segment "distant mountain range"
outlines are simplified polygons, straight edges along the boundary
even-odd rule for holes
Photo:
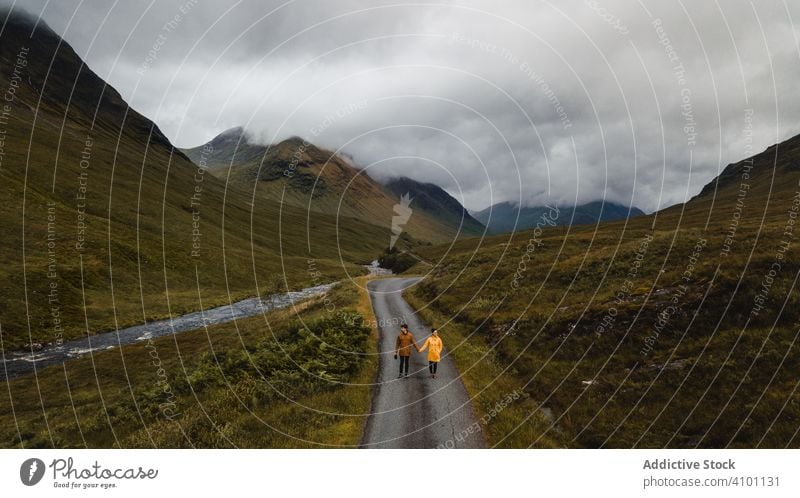
[[[528,207],[523,207],[507,202],[502,202],[480,211],[472,213],[473,217],[486,226],[491,233],[501,233],[526,230],[534,227],[542,222],[542,216],[550,212],[551,208],[546,206]],[[635,207],[628,207],[608,201],[597,201],[575,206],[558,206],[558,215],[549,222],[559,226],[589,224],[593,224],[598,222],[613,221],[644,215],[646,213]]]
[[[402,229],[401,239],[405,245],[421,242],[444,243],[460,236],[478,235],[483,232],[483,226],[471,217],[467,211],[459,202],[438,186],[405,178],[394,179],[383,185],[356,167],[349,158],[321,148],[298,137],[293,137],[271,145],[262,145],[253,142],[242,127],[236,127],[223,132],[204,145],[182,150],[194,162],[208,168],[212,174],[256,195],[315,212],[355,218],[390,228],[402,195],[409,194],[412,199],[410,206],[412,214]]]

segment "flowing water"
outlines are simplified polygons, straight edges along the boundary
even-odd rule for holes
[[[289,306],[299,301],[327,293],[337,283],[330,283],[281,294],[277,294],[264,299],[250,298],[231,304],[175,317],[88,336],[84,338],[65,342],[60,345],[47,346],[35,352],[12,352],[3,355],[3,367],[0,371],[0,379],[16,377],[46,366],[60,363],[92,353],[156,338],[197,329],[210,325],[219,324]]]

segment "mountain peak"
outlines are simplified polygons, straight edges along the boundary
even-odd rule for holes
[[[40,107],[45,104],[62,109],[70,119],[92,129],[99,123],[112,129],[114,133],[125,131],[148,141],[172,148],[171,143],[153,122],[131,109],[118,92],[90,69],[72,47],[56,33],[42,20],[17,7],[0,8],[0,16],[5,14],[0,39],[0,80],[13,77],[19,82],[15,98],[31,107]]]
[[[4,19],[3,31],[10,30],[25,30],[28,36],[33,37],[34,30],[36,30],[36,35],[40,37],[46,35],[53,36],[57,41],[61,39],[47,24],[43,19],[32,14],[23,8],[16,6],[0,6],[0,18]]]
[[[241,126],[237,126],[228,129],[219,134],[216,138],[234,138],[238,139],[244,135],[244,128]]]
[[[298,147],[303,146],[314,146],[310,143],[304,139],[296,135],[294,135],[279,142],[279,144],[285,144]]]
[[[254,139],[252,134],[247,131],[243,126],[237,126],[227,129],[219,133],[208,142],[202,145],[188,150],[211,146],[215,150],[226,150],[231,154],[235,149],[256,148],[260,150],[262,154],[266,154],[268,150],[279,150],[283,151],[292,149],[317,151],[319,148],[298,136],[292,136],[271,145],[265,145]]]
[[[204,145],[213,147],[214,151],[231,147],[235,148],[250,144],[244,128],[240,126],[236,126],[225,130],[217,135]]]
[[[420,182],[407,177],[400,176],[390,179],[385,184],[386,188],[399,198],[409,195],[413,200],[411,205],[412,209],[419,209],[427,212],[441,219],[451,227],[469,235],[480,235],[485,231],[482,224],[471,216],[460,202],[436,184]]]

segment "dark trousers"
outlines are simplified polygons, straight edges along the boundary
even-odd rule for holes
[[[409,368],[409,362],[410,356],[399,356],[400,362],[400,374],[406,373],[407,375]]]
[[[438,362],[433,361],[429,361],[429,370],[431,374],[436,374],[437,372]]]

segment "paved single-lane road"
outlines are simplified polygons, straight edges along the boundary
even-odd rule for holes
[[[469,397],[452,360],[447,353],[448,340],[446,335],[442,336],[445,346],[436,379],[430,379],[427,366],[427,352],[412,354],[408,378],[398,378],[399,362],[393,358],[396,337],[401,323],[406,323],[420,347],[430,332],[430,326],[422,321],[402,297],[402,292],[420,279],[414,278],[390,278],[370,281],[368,285],[373,308],[380,332],[379,347],[380,357],[377,389],[373,400],[372,413],[368,420],[362,446],[368,448],[484,448],[484,441],[472,410]]]

